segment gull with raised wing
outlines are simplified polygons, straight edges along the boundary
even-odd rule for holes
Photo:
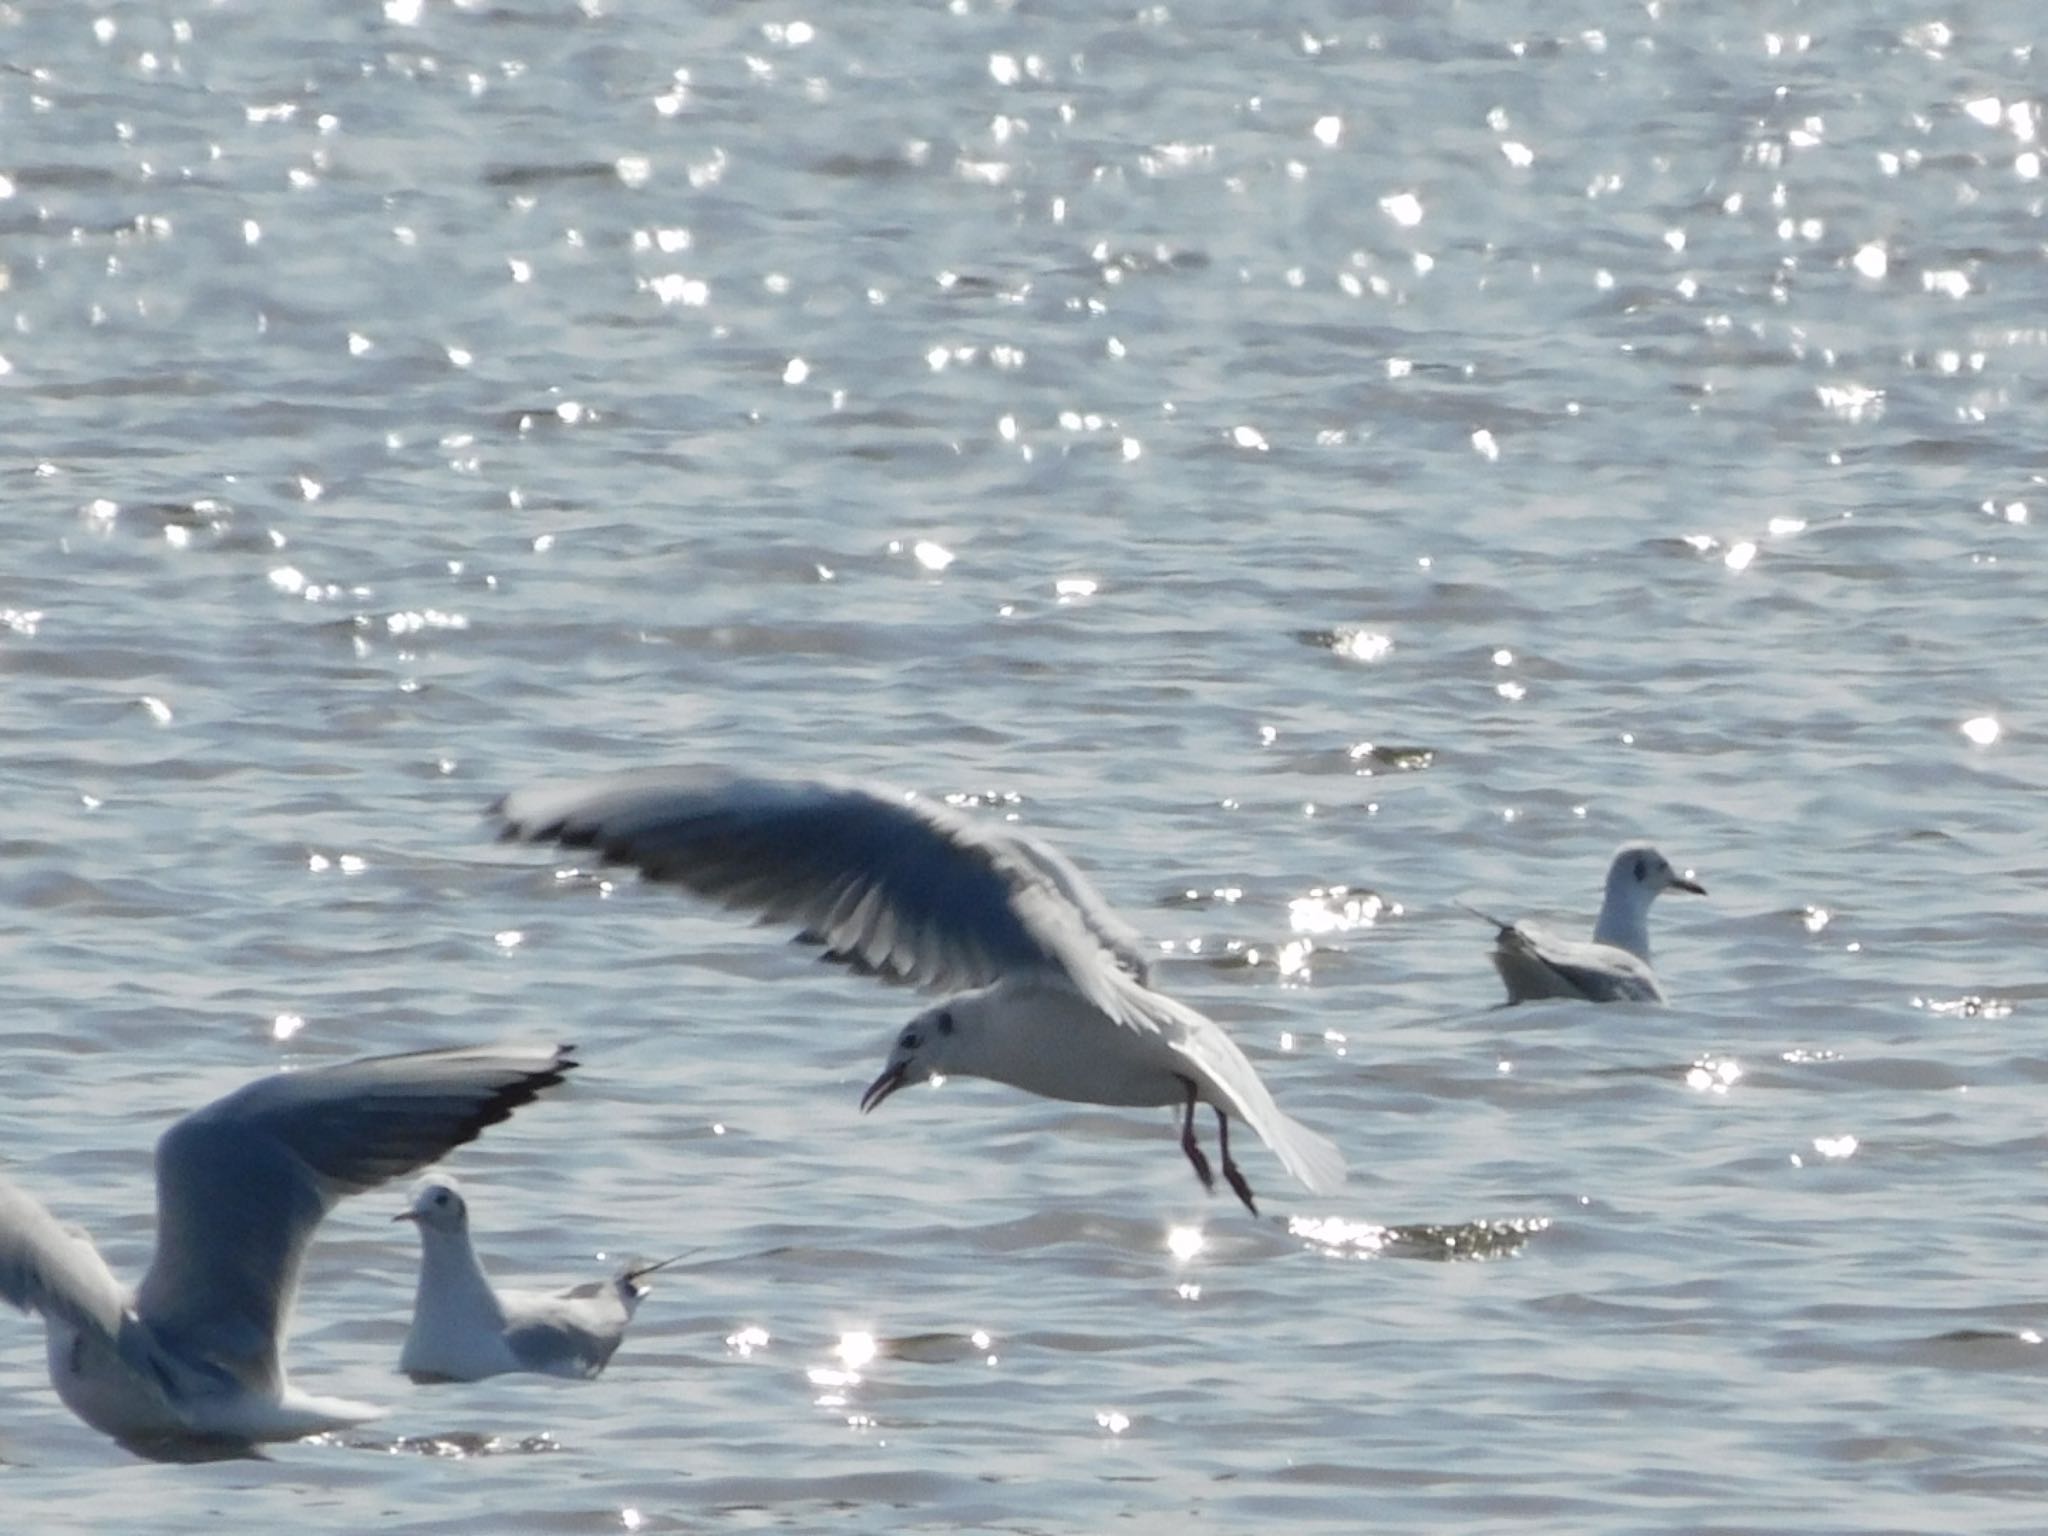
[[[1652,903],[1666,889],[1706,895],[1705,887],[1688,875],[1681,875],[1658,850],[1644,842],[1624,845],[1615,855],[1609,869],[1602,907],[1590,942],[1563,937],[1532,923],[1504,921],[1469,907],[1465,909],[1499,929],[1491,959],[1507,987],[1509,1004],[1546,998],[1572,998],[1597,1002],[1624,1001],[1665,1002],[1665,996],[1651,966],[1646,916]]]
[[[408,1209],[392,1219],[416,1223],[421,1236],[421,1262],[412,1323],[401,1352],[400,1369],[417,1382],[470,1381],[508,1372],[529,1372],[584,1379],[596,1377],[610,1361],[648,1288],[642,1279],[676,1260],[622,1267],[609,1280],[588,1282],[557,1293],[498,1290],[486,1276],[471,1240],[467,1199],[453,1177],[435,1174],[421,1182]]]
[[[1214,1108],[1222,1176],[1254,1213],[1253,1192],[1229,1151],[1231,1116],[1249,1126],[1305,1187],[1326,1194],[1343,1183],[1344,1161],[1334,1145],[1281,1112],[1250,1061],[1219,1024],[1152,987],[1142,942],[1070,862],[1049,847],[1009,827],[968,817],[943,803],[848,782],[742,776],[711,770],[668,769],[521,789],[495,806],[505,837],[582,848],[770,921],[790,923],[829,957],[882,976],[954,994],[907,1023],[861,1103],[870,1110],[907,1085],[944,1075],[981,1076],[1060,1100],[1123,1106],[1171,1106],[1181,1109],[1181,1146],[1205,1188],[1214,1186],[1210,1163],[1194,1134],[1197,1104]]]
[[[226,1448],[301,1437],[374,1419],[377,1407],[302,1393],[286,1379],[281,1352],[307,1247],[320,1221],[338,1200],[414,1172],[530,1103],[576,1066],[567,1046],[504,1044],[383,1056],[264,1076],[175,1122],[156,1145],[158,1227],[155,1254],[137,1290],[118,1282],[83,1231],[61,1223],[29,1194],[0,1181],[0,1297],[45,1319],[50,1376],[61,1399],[80,1419],[139,1453],[176,1455],[198,1443]]]

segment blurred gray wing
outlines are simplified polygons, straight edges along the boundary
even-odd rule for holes
[[[1664,1002],[1664,995],[1651,967],[1639,957],[1616,946],[1566,938],[1529,923],[1501,925],[1493,958],[1513,1002],[1556,997],[1576,998],[1598,1002],[1621,1001]]]
[[[675,883],[726,905],[792,924],[835,959],[925,988],[957,990],[1024,973],[1054,976],[1116,1015],[1115,972],[1145,978],[1143,943],[1070,862],[1048,847],[993,823],[973,820],[940,803],[845,782],[750,777],[703,770],[667,769],[577,782],[538,784],[507,795],[494,808],[506,837],[593,849],[608,861],[633,865],[651,880]]]
[[[997,825],[986,825],[981,830],[1035,863],[1042,874],[1052,881],[1080,919],[1118,967],[1142,984],[1150,984],[1150,957],[1143,936],[1106,901],[1075,865],[1050,844]]]
[[[177,1367],[163,1356],[131,1308],[127,1288],[111,1273],[89,1238],[80,1229],[58,1221],[43,1205],[21,1189],[0,1179],[0,1299],[82,1335],[97,1337],[143,1379],[153,1378],[168,1386]]]
[[[509,1314],[505,1334],[507,1346],[520,1361],[522,1369],[558,1375],[593,1377],[601,1372],[622,1341],[632,1314],[619,1297],[615,1282],[607,1281],[582,1284],[554,1296],[503,1296]]]
[[[257,1080],[176,1122],[159,1141],[156,1157],[159,1225],[157,1250],[137,1295],[137,1312],[160,1341],[179,1357],[224,1369],[245,1385],[276,1388],[281,1381],[279,1354],[306,1246],[319,1222],[337,1200],[411,1173],[509,1117],[577,1066],[567,1046],[509,1044],[408,1053],[274,1075]]]
[[[129,1308],[126,1290],[114,1276],[84,1233],[57,1220],[40,1202],[10,1183],[0,1180],[0,1296],[19,1309],[110,1340],[117,1338]]]

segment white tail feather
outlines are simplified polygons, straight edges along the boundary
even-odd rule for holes
[[[1346,1183],[1347,1161],[1332,1141],[1276,1110],[1276,1120],[1266,1125],[1254,1124],[1254,1128],[1291,1174],[1313,1193],[1320,1195],[1334,1194]]]
[[[1190,1061],[1232,1114],[1253,1130],[1296,1179],[1316,1194],[1330,1194],[1342,1187],[1346,1178],[1346,1160],[1333,1143],[1281,1111],[1250,1060],[1219,1024],[1184,1004],[1145,988],[1130,989],[1142,995],[1145,1009],[1172,1046]]]

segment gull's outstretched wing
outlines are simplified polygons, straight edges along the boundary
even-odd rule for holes
[[[306,1246],[319,1222],[337,1200],[417,1170],[510,1116],[576,1067],[569,1047],[518,1043],[406,1053],[277,1074],[257,1080],[176,1122],[159,1141],[156,1158],[159,1224],[157,1250],[137,1295],[136,1311],[155,1337],[178,1358],[223,1369],[244,1385],[275,1390],[281,1382],[279,1355]]]
[[[81,1335],[96,1338],[144,1380],[154,1379],[169,1391],[179,1368],[159,1350],[129,1305],[128,1291],[111,1272],[84,1231],[59,1221],[36,1198],[0,1179],[0,1299]]]
[[[41,1203],[14,1185],[0,1180],[0,1297],[25,1312],[32,1312],[82,1332],[98,1334],[110,1342],[116,1339],[128,1314],[126,1290],[112,1274],[88,1237],[81,1231],[58,1221]]]
[[[1144,979],[1146,964],[1141,941],[1072,864],[1050,848],[994,823],[974,820],[941,803],[849,783],[741,776],[706,770],[668,769],[577,782],[540,784],[509,794],[493,807],[507,837],[593,849],[608,861],[634,865],[649,879],[675,883],[725,904],[793,925],[833,957],[915,985],[954,991],[1025,973],[1057,978],[1120,1019],[1118,973]]]

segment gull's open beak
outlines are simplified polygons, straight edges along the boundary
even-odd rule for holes
[[[407,1221],[416,1222],[420,1220],[419,1212],[409,1209],[399,1212],[390,1218],[393,1223]]]
[[[860,1101],[861,1112],[865,1113],[873,1109],[904,1085],[906,1077],[906,1065],[901,1062],[892,1062],[866,1089]]]
[[[1707,894],[1706,888],[1688,875],[1682,876],[1674,876],[1670,883],[1671,888],[1682,891],[1703,896]]]

